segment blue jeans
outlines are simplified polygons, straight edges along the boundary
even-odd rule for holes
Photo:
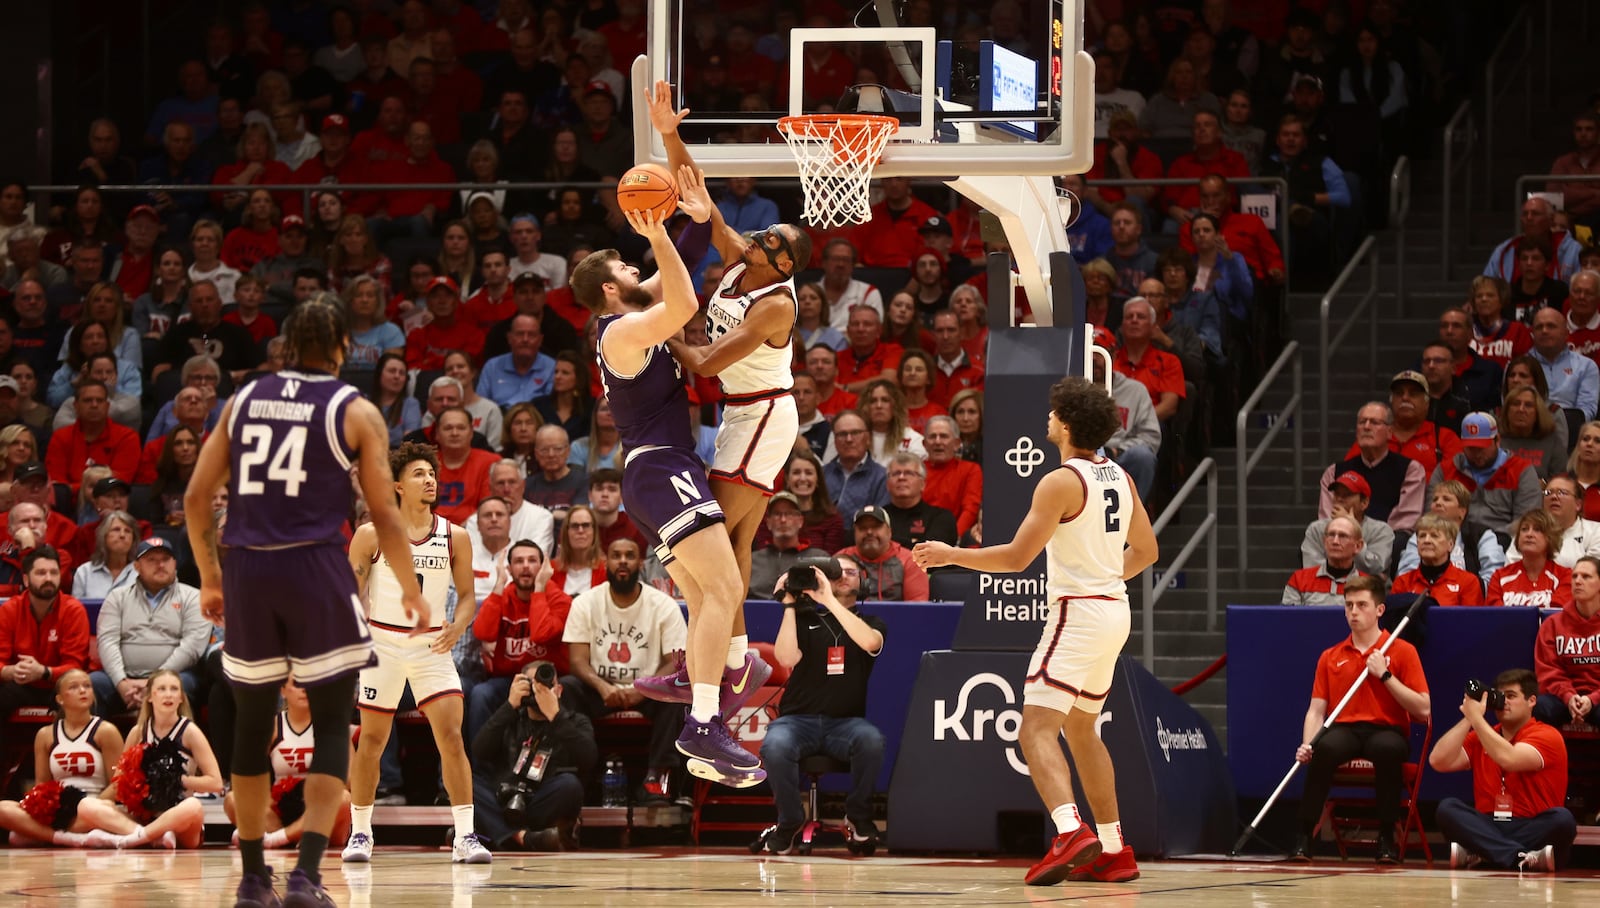
[[[1575,837],[1576,821],[1571,812],[1564,807],[1551,808],[1532,817],[1516,818],[1506,821],[1496,821],[1459,799],[1447,798],[1439,803],[1436,815],[1438,826],[1446,839],[1459,844],[1497,867],[1509,869],[1518,866],[1520,853],[1541,849],[1547,845],[1553,846],[1558,867],[1565,866],[1568,852]]]
[[[573,773],[561,773],[540,782],[526,803],[527,829],[539,829],[555,826],[560,822],[576,819],[581,813],[584,795],[581,781]],[[473,771],[474,825],[478,832],[488,837],[497,850],[510,847],[511,836],[516,832],[506,821],[499,801],[497,781],[480,771]]]
[[[799,783],[799,761],[806,757],[824,754],[849,763],[852,783],[846,802],[846,817],[859,828],[871,822],[874,785],[884,761],[885,741],[883,734],[863,717],[833,718],[816,715],[784,715],[774,720],[769,726],[761,746],[761,756],[772,788],[780,826],[799,826],[805,819]]]
[[[103,717],[123,714],[128,710],[122,697],[109,677],[104,671],[93,671],[90,676],[96,697],[98,714]],[[196,701],[199,680],[199,676],[194,670],[179,672],[182,688],[193,712],[198,714],[202,705]]]
[[[465,727],[465,738],[469,751],[478,734],[501,704],[508,700],[512,677],[491,677],[474,685],[467,696]]]
[[[1148,500],[1150,496],[1156,476],[1157,454],[1155,450],[1142,445],[1134,445],[1124,449],[1113,459],[1130,475],[1142,500]]]

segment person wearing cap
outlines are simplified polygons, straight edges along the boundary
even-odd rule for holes
[[[1485,606],[1483,581],[1479,576],[1452,563],[1451,554],[1459,538],[1460,526],[1442,515],[1430,512],[1419,518],[1416,525],[1416,549],[1419,561],[1417,567],[1396,577],[1391,593],[1426,593],[1438,606]]]
[[[890,516],[884,507],[872,503],[856,512],[853,522],[855,544],[840,550],[837,555],[841,560],[848,558],[860,568],[860,596],[870,600],[919,602],[928,600],[929,582],[927,574],[913,559],[912,552],[892,539],[893,529]]]
[[[161,232],[161,219],[155,209],[148,205],[137,205],[130,210],[124,223],[125,242],[121,253],[113,264],[108,278],[121,288],[126,300],[136,300],[151,288],[154,271],[154,249]]]
[[[775,658],[790,672],[779,714],[768,726],[760,747],[777,812],[777,823],[762,834],[761,847],[775,854],[789,853],[806,817],[802,804],[799,762],[808,757],[825,754],[842,756],[850,765],[852,784],[846,798],[847,836],[853,844],[871,842],[879,836],[871,807],[874,787],[884,759],[885,737],[866,717],[869,678],[887,637],[883,619],[858,612],[860,569],[852,559],[835,557],[841,576],[833,581],[815,567],[816,587],[805,604],[785,590],[776,594],[785,607],[774,645]]]
[[[512,284],[525,274],[537,275],[543,282],[541,289],[566,286],[567,280],[567,262],[560,257],[540,250],[543,231],[536,215],[522,212],[512,217],[510,223],[510,239],[514,252],[509,262]]]
[[[915,256],[923,245],[918,230],[926,220],[940,213],[912,194],[910,179],[902,177],[890,177],[879,181],[884,199],[872,207],[870,220],[852,230],[851,239],[859,250],[862,265],[875,268],[909,268]]]
[[[61,591],[61,570],[49,545],[27,552],[26,556],[0,549],[0,573],[12,575],[0,589],[6,590],[7,598],[0,606],[0,714],[8,720],[15,709],[26,706],[50,707],[54,705],[55,682],[68,671],[88,669],[91,640],[88,615],[81,601]],[[29,580],[25,587],[21,580],[25,575]]]
[[[974,273],[973,263],[955,248],[953,228],[949,219],[942,215],[935,215],[924,220],[918,227],[918,234],[925,247],[938,253],[945,263],[945,276],[949,285],[953,287],[966,282]],[[1109,225],[1100,217],[1101,222],[1105,223],[1106,248],[1109,248]],[[1071,179],[1077,180],[1080,189],[1082,185],[1082,176],[1072,174]],[[1073,243],[1074,256],[1078,258],[1078,244]],[[1081,226],[1075,222],[1074,228]],[[1092,217],[1098,217],[1097,211]]]
[[[582,120],[578,133],[580,156],[586,164],[604,177],[617,178],[633,166],[633,141],[628,129],[616,115],[618,104],[610,85],[604,81],[591,78],[582,92],[580,107]]]
[[[475,190],[464,193],[463,206],[464,221],[469,231],[474,251],[480,258],[490,251],[498,251],[510,256],[510,242],[501,220],[500,211],[504,198],[504,190]],[[498,182],[497,175],[473,170],[470,178],[479,182]],[[488,159],[480,152],[470,158],[473,167],[483,167]],[[492,154],[492,148],[486,144],[482,147]]]
[[[138,707],[145,695],[145,679],[158,670],[178,671],[185,693],[193,703],[199,682],[198,670],[210,638],[211,624],[201,615],[198,589],[177,581],[177,562],[172,544],[159,536],[141,541],[132,552],[138,582],[111,592],[100,607],[96,633],[102,670],[91,673],[101,715],[115,715]]]
[[[1572,350],[1568,343],[1570,336],[1567,317],[1558,309],[1546,308],[1535,313],[1532,326],[1534,345],[1530,354],[1543,368],[1549,388],[1549,402],[1569,412],[1569,425],[1594,420],[1600,404],[1600,369],[1593,360]]]
[[[1341,245],[1346,240],[1345,215],[1352,206],[1352,196],[1342,171],[1332,160],[1308,147],[1308,126],[1298,115],[1286,114],[1278,125],[1274,147],[1261,165],[1261,176],[1280,177],[1287,181],[1291,245],[1297,250],[1317,250],[1330,253],[1295,257],[1295,264],[1309,277],[1323,276],[1344,259],[1347,251],[1334,246],[1337,239]]]
[[[1160,190],[1154,185],[1096,186],[1096,180],[1160,179],[1164,171],[1161,159],[1142,143],[1137,114],[1130,110],[1120,110],[1111,114],[1107,122],[1107,139],[1096,143],[1094,162],[1085,176],[1086,184],[1083,200],[1110,219],[1114,205],[1125,201],[1134,205],[1142,220],[1147,220]]]
[[[56,494],[43,463],[34,461],[15,468],[11,485],[13,512],[18,504],[32,504],[43,510],[43,542],[60,550],[63,562],[63,578],[70,578],[75,562],[73,556],[77,524],[69,516],[56,512],[53,506]],[[7,539],[12,539],[14,527],[7,525]],[[22,548],[32,548],[31,544]]]
[[[475,358],[482,352],[484,335],[473,323],[459,315],[461,302],[459,288],[454,279],[441,275],[429,281],[427,292],[427,307],[432,318],[427,324],[410,332],[406,339],[406,358],[409,369],[438,370],[443,369],[445,356],[452,350],[462,350]]]
[[[1332,520],[1345,517],[1359,525],[1363,544],[1356,554],[1355,565],[1364,573],[1372,575],[1387,575],[1394,551],[1395,533],[1388,525],[1367,515],[1372,490],[1360,473],[1348,471],[1335,477],[1330,492],[1334,501],[1331,518],[1315,520],[1308,525],[1301,545],[1302,563],[1306,569],[1325,564],[1327,556],[1325,545],[1326,532]]]
[[[129,483],[113,475],[103,477],[95,482],[90,491],[90,503],[98,516],[93,520],[78,527],[72,547],[75,559],[80,565],[86,563],[96,547],[96,535],[103,519],[112,512],[128,512],[132,487]],[[137,532],[135,541],[150,537],[152,529],[148,520],[139,519],[135,528]],[[142,484],[153,482],[154,469],[152,462],[150,480]],[[164,443],[164,438],[157,441]]]
[[[1462,483],[1472,494],[1472,509],[1477,518],[1490,528],[1509,537],[1518,516],[1541,507],[1543,495],[1540,480],[1536,469],[1526,461],[1503,450],[1499,443],[1498,428],[1492,413],[1475,412],[1464,418],[1461,436],[1462,452],[1438,465],[1429,480],[1430,486],[1444,480],[1454,480]]]
[[[1389,405],[1380,401],[1369,401],[1358,410],[1356,424],[1356,454],[1328,466],[1321,477],[1318,517],[1324,519],[1334,516],[1332,490],[1335,476],[1354,471],[1366,481],[1370,491],[1367,513],[1375,519],[1384,521],[1396,532],[1409,531],[1422,511],[1428,476],[1421,464],[1391,451],[1390,438],[1394,417]]]
[[[1356,565],[1357,556],[1366,549],[1361,527],[1353,518],[1340,516],[1326,521],[1320,538],[1321,552],[1316,562],[1293,572],[1286,582],[1282,597],[1283,605],[1343,605],[1346,585],[1351,579],[1370,575]]]
[[[309,233],[304,219],[299,214],[288,214],[279,222],[277,235],[278,252],[259,261],[249,271],[250,275],[265,282],[269,303],[284,314],[296,303],[295,284],[297,274],[303,269],[314,269],[320,273],[326,273],[327,261],[308,254]],[[236,285],[234,301],[238,302],[238,289]]]
[[[54,431],[44,460],[51,481],[69,486],[75,496],[85,467],[91,463],[108,465],[120,479],[131,481],[137,469],[140,447],[137,432],[109,420],[110,392],[105,383],[92,379],[83,379],[77,386],[74,396],[77,421]]]
[[[358,165],[357,159],[351,153],[351,127],[348,119],[344,114],[334,113],[323,117],[318,141],[319,145],[317,152],[304,159],[294,170],[294,183],[315,185],[326,183],[354,182],[357,175]],[[297,210],[300,203],[297,198],[289,207],[302,216],[307,214]]]
[[[1421,464],[1426,474],[1430,475],[1439,462],[1449,459],[1461,451],[1460,439],[1455,432],[1429,421],[1430,381],[1422,372],[1406,370],[1396,374],[1391,380],[1390,408],[1393,416],[1388,445],[1391,451]],[[1359,453],[1359,446],[1353,444],[1345,457],[1356,457]]]
[[[802,535],[805,516],[799,500],[792,492],[780,491],[768,500],[764,521],[770,537],[767,544],[755,550],[751,557],[752,571],[748,594],[751,599],[771,599],[780,580],[798,561],[831,557],[830,552],[814,546]]]

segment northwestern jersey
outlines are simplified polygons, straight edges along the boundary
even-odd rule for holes
[[[681,366],[663,343],[646,350],[644,364],[633,375],[624,375],[612,368],[602,351],[598,354],[602,380],[623,447],[629,452],[648,447],[696,448],[696,440],[692,434],[685,380]],[[603,341],[604,334],[620,315],[603,315],[598,320],[598,337]]]
[[[349,473],[355,452],[344,434],[344,416],[349,403],[359,396],[355,388],[324,372],[285,371],[259,378],[234,395],[227,431],[230,445],[229,517],[221,539],[228,546],[270,548],[315,544],[346,544],[341,529],[351,510],[352,490]]]
[[[278,713],[274,738],[270,751],[272,774],[274,779],[304,776],[308,774],[314,752],[314,739],[311,723],[307,722],[305,729],[296,731],[290,722],[288,710]]]
[[[1085,493],[1084,502],[1078,513],[1061,518],[1047,545],[1047,589],[1050,601],[1068,598],[1101,597],[1125,600],[1127,593],[1123,577],[1123,554],[1135,493],[1132,483],[1120,466],[1106,458],[1089,459],[1074,457],[1066,460],[1060,469],[1072,471],[1083,482]]]
[[[409,541],[416,576],[423,596],[430,606],[430,615],[440,623],[428,630],[437,630],[443,626],[447,596],[453,580],[451,565],[451,524],[441,516],[434,515],[432,527],[423,539]],[[406,617],[402,605],[402,591],[397,579],[380,549],[373,554],[374,566],[369,586],[369,624],[390,631],[409,632],[415,623]]]
[[[790,337],[776,347],[765,341],[744,358],[726,367],[718,376],[727,396],[734,397],[774,390],[788,390],[792,388],[793,362],[792,327]],[[739,280],[747,270],[747,265],[741,262],[728,269],[707,307],[706,326],[708,339],[714,341],[742,323],[750,307],[762,298],[778,290],[788,290],[791,308],[795,308],[795,290],[792,278],[747,291],[739,288]]]
[[[91,795],[97,795],[109,785],[109,774],[105,758],[95,740],[95,735],[103,720],[95,716],[75,738],[66,734],[65,720],[55,721],[53,729],[53,745],[49,753],[49,764],[52,779]]]

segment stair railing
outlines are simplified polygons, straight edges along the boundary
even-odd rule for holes
[[[1497,102],[1519,76],[1524,76],[1523,122],[1522,129],[1525,134],[1532,129],[1534,74],[1533,69],[1535,28],[1529,5],[1523,5],[1515,13],[1504,34],[1485,63],[1484,76],[1484,182],[1486,197],[1492,195],[1495,163],[1496,114]],[[1515,44],[1521,44],[1515,60],[1506,60]]]
[[[1320,306],[1319,349],[1320,458],[1328,463],[1330,451],[1329,418],[1330,402],[1330,365],[1332,357],[1362,316],[1369,308],[1368,375],[1377,376],[1378,323],[1376,301],[1379,291],[1379,255],[1375,236],[1368,236],[1322,297]],[[1363,263],[1367,264],[1369,273],[1368,285],[1357,305],[1340,311],[1341,328],[1330,340],[1331,321],[1333,302]]]
[[[1470,213],[1472,205],[1474,149],[1479,135],[1471,101],[1463,101],[1447,123],[1442,134],[1442,155],[1441,162],[1443,181],[1442,207],[1440,227],[1440,279],[1449,281],[1453,245],[1452,236],[1456,220],[1467,223],[1468,217],[1454,218],[1454,192],[1457,176],[1465,174],[1462,181],[1463,197],[1462,213]]]
[[[1197,467],[1151,526],[1157,539],[1202,480],[1206,483],[1206,516],[1193,531],[1179,552],[1162,571],[1162,584],[1157,589],[1154,565],[1141,573],[1142,599],[1142,660],[1147,668],[1154,672],[1154,607],[1169,587],[1169,583],[1184,566],[1202,540],[1207,544],[1205,585],[1207,597],[1207,629],[1215,632],[1217,624],[1218,556],[1218,485],[1217,466],[1214,458],[1206,457]]]
[[[1407,221],[1411,207],[1412,195],[1410,164],[1408,156],[1401,156],[1396,161],[1390,175],[1388,224],[1395,234],[1395,267],[1394,292],[1397,308],[1403,307],[1406,295],[1405,288],[1406,275],[1405,254],[1407,238]]]
[[[1591,182],[1600,182],[1600,174],[1579,174],[1563,175],[1548,173],[1538,173],[1536,174],[1523,174],[1517,177],[1514,184],[1515,199],[1511,207],[1512,229],[1510,236],[1520,236],[1522,229],[1520,222],[1520,209],[1527,196],[1529,183],[1542,185],[1568,183]],[[1571,275],[1564,275],[1562,279],[1568,279]]]
[[[1292,426],[1293,442],[1293,471],[1291,485],[1294,504],[1298,506],[1304,503],[1303,476],[1303,372],[1301,350],[1298,342],[1291,341],[1281,352],[1235,417],[1236,492],[1237,496],[1238,574],[1241,585],[1245,582],[1249,557],[1248,479],[1285,425]],[[1263,397],[1272,386],[1287,364],[1292,374],[1291,396],[1283,408],[1271,417],[1266,433],[1252,452],[1247,433],[1248,421]]]

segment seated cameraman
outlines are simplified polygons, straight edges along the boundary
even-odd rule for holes
[[[509,696],[472,741],[474,801],[477,806],[476,822],[498,850],[514,848],[539,851],[562,851],[577,848],[576,826],[584,801],[583,780],[592,774],[598,754],[591,721],[582,714],[560,707],[562,689],[551,661],[531,662],[512,680]]]
[[[878,617],[861,615],[855,610],[860,573],[853,559],[831,559],[802,562],[790,571],[776,594],[786,607],[775,643],[776,659],[791,671],[781,702],[780,716],[768,726],[760,751],[778,812],[778,823],[764,834],[764,847],[773,854],[788,854],[805,819],[799,784],[799,762],[806,757],[825,754],[850,764],[852,785],[845,804],[850,838],[857,843],[869,843],[878,837],[871,810],[874,785],[884,761],[885,738],[865,717],[868,681],[875,661],[884,644],[885,625]]]
[[[1565,861],[1576,832],[1576,819],[1564,805],[1568,779],[1568,760],[1561,733],[1533,716],[1538,684],[1534,673],[1524,668],[1501,672],[1490,691],[1471,681],[1459,708],[1464,718],[1436,742],[1428,763],[1437,772],[1473,771],[1474,805],[1449,797],[1439,803],[1436,817],[1441,831],[1451,843],[1451,868],[1466,869],[1485,862],[1497,868],[1552,872]],[[1497,714],[1499,726],[1489,725],[1489,713]]]

